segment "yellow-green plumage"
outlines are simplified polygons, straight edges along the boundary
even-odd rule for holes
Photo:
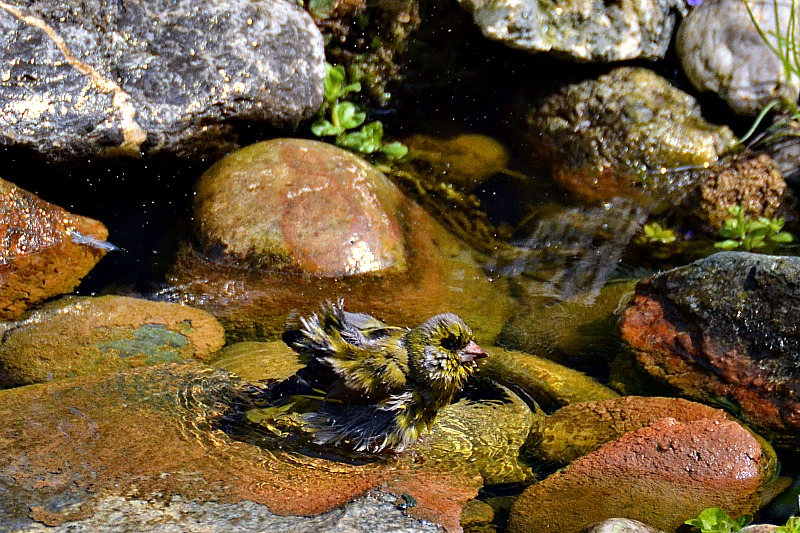
[[[474,341],[472,331],[460,318],[452,314],[441,314],[412,329],[389,326],[368,315],[345,312],[341,301],[323,306],[322,313],[290,322],[283,337],[286,343],[309,360],[309,365],[301,373],[301,379],[317,385],[324,383],[329,401],[322,411],[305,416],[315,433],[315,442],[322,443],[351,442],[357,450],[380,451],[386,449],[401,451],[415,442],[422,430],[433,426],[438,410],[448,404],[476,368],[476,360],[487,355]],[[333,371],[333,379],[317,379],[316,374]]]

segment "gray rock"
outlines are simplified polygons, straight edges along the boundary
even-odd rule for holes
[[[710,0],[695,8],[681,24],[678,33],[676,49],[685,73],[697,90],[717,93],[734,112],[745,115],[756,115],[770,101],[777,98],[785,98],[796,102],[800,88],[800,79],[794,76],[787,80],[782,64],[761,38],[748,13],[744,3],[740,0]],[[793,5],[790,0],[749,0],[755,18],[766,33],[774,32],[776,27],[775,7],[777,4],[781,33],[785,36],[790,13]],[[796,39],[800,38],[800,28],[795,20]],[[769,37],[774,46],[776,42],[774,35]]]
[[[290,0],[177,2],[165,0],[88,0],[78,3],[65,0],[49,0],[32,4],[19,0],[0,4],[0,80],[0,144],[24,146],[55,160],[104,156],[167,153],[179,156],[212,157],[228,151],[236,140],[233,122],[263,122],[278,126],[295,124],[314,113],[321,103],[324,74],[323,39],[310,17]]]
[[[534,52],[550,52],[579,61],[616,61],[637,58],[657,59],[663,57],[669,45],[678,14],[686,14],[686,6],[683,0],[624,0],[610,3],[599,0],[574,0],[556,3],[546,0],[458,0],[461,5],[472,12],[475,20],[487,37],[503,42],[510,46]]]
[[[612,518],[591,525],[584,529],[581,533],[660,533],[660,531],[636,520],[621,518]]]
[[[168,501],[130,499],[114,496],[105,497],[99,502],[93,515],[86,519],[68,522],[60,526],[50,527],[38,524],[21,528],[13,531],[60,533],[107,533],[125,531],[146,531],[162,533],[197,533],[213,531],[225,531],[229,533],[268,532],[293,531],[298,533],[321,531],[345,533],[355,531],[390,531],[400,533],[433,533],[442,531],[441,527],[409,517],[392,505],[397,497],[387,493],[375,492],[342,508],[314,517],[294,516],[282,516],[272,513],[266,506],[249,501],[226,503],[186,501],[177,496]]]

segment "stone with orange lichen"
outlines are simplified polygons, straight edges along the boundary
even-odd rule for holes
[[[392,324],[414,326],[440,312],[458,313],[475,331],[478,339],[487,342],[495,337],[514,306],[502,280],[490,280],[465,246],[436,222],[426,211],[403,195],[382,173],[353,154],[323,143],[294,139],[279,139],[256,144],[227,157],[210,169],[199,181],[195,209],[199,250],[186,245],[172,268],[163,297],[206,309],[222,321],[233,340],[276,337],[283,330],[287,314],[294,309],[303,315],[319,310],[320,303],[343,298],[348,311],[363,311]]]
[[[638,520],[666,531],[675,531],[687,518],[696,516],[707,507],[723,507],[733,516],[755,512],[774,492],[775,463],[767,460],[757,440],[736,421],[703,419],[684,422],[671,418],[663,418],[606,444],[595,451],[577,459],[564,469],[525,490],[514,504],[508,528],[508,532],[541,531],[578,532],[590,524],[608,518],[620,517]]]
[[[17,319],[31,306],[50,297],[72,291],[86,275],[105,254],[105,250],[72,241],[71,234],[75,232],[101,241],[106,239],[108,232],[104,225],[98,221],[70,213],[0,178],[0,319],[10,320]]]
[[[328,460],[285,449],[270,449],[232,438],[219,423],[242,384],[228,375],[195,362],[139,368],[112,375],[81,377],[0,392],[0,490],[0,526],[30,524],[30,508],[43,508],[34,515],[54,524],[73,518],[77,507],[90,516],[97,501],[110,496],[169,501],[177,494],[183,499],[224,503],[251,501],[268,506],[273,513],[312,515],[340,506],[378,486],[397,494],[404,492],[414,495],[419,505],[410,511],[445,526],[449,530],[458,532],[461,506],[476,496],[481,480],[440,470],[431,462],[417,464],[413,453],[383,456],[358,464]]]
[[[46,304],[31,313],[23,321],[0,324],[0,335],[3,339],[0,349],[0,387],[10,387],[55,380],[78,375],[104,373],[132,367],[175,361],[188,358],[206,359],[225,344],[225,332],[213,316],[201,310],[177,304],[118,296],[84,297],[69,296]]]
[[[620,333],[638,368],[690,398],[718,403],[720,398],[735,408],[738,416],[755,428],[776,446],[800,450],[800,377],[796,374],[800,357],[800,338],[797,331],[797,315],[800,304],[800,263],[796,257],[781,257],[739,252],[721,252],[691,264],[662,273],[639,283],[634,298],[622,315]]]

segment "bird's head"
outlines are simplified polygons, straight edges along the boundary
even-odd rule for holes
[[[456,315],[447,313],[435,316],[409,332],[407,337],[409,356],[409,365],[411,373],[416,380],[438,388],[458,390],[476,369],[476,360],[489,356],[475,341],[471,329]]]

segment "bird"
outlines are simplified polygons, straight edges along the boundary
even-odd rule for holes
[[[282,340],[307,360],[307,365],[295,374],[291,380],[294,386],[299,383],[325,394],[321,408],[301,416],[318,445],[347,443],[358,452],[401,452],[416,443],[424,429],[430,431],[439,410],[449,404],[476,369],[478,360],[488,356],[487,352],[475,342],[472,330],[457,315],[450,313],[438,314],[415,328],[390,326],[368,314],[345,312],[343,300],[324,303],[320,312],[306,317],[290,316]]]

